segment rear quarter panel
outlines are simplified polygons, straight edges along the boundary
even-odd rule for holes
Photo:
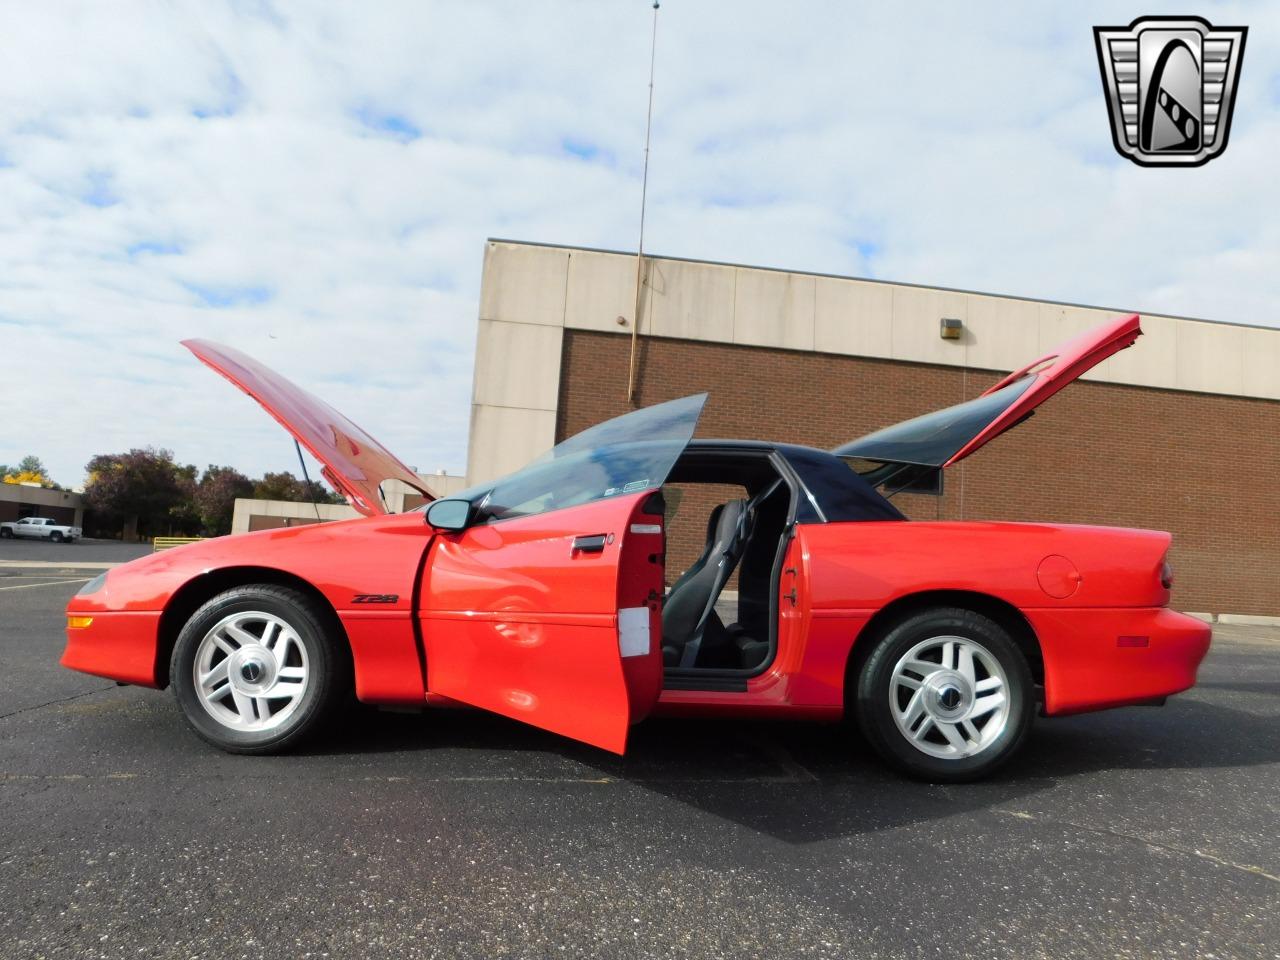
[[[797,529],[808,628],[791,691],[792,700],[801,704],[842,703],[846,668],[854,643],[875,614],[893,602],[930,591],[963,591],[995,598],[1021,610],[1040,640],[1047,672],[1074,659],[1071,636],[1063,627],[1071,618],[1040,616],[1038,612],[1156,608],[1167,604],[1170,595],[1160,584],[1160,568],[1171,538],[1163,532],[1089,526],[987,522],[917,522],[887,521],[801,525]]]

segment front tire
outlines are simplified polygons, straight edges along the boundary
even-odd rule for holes
[[[64,538],[63,533],[54,531],[51,535],[50,538],[52,542],[59,543],[63,542]]]
[[[1020,748],[1031,726],[1034,708],[1034,687],[1028,662],[1007,632],[991,619],[962,608],[939,608],[915,614],[890,627],[876,643],[857,678],[855,708],[861,730],[878,753],[895,768],[912,777],[935,782],[961,782],[984,777],[1009,759]]]
[[[246,754],[278,753],[295,747],[324,725],[351,685],[348,661],[330,614],[315,600],[292,588],[260,584],[233,588],[213,598],[196,611],[180,632],[171,657],[170,676],[176,699],[188,723],[199,737],[227,752]]]

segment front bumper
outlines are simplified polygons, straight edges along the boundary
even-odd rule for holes
[[[1189,689],[1195,684],[1197,671],[1211,644],[1211,627],[1201,621],[1165,608],[1116,608],[1104,609],[1024,610],[1040,641],[1045,667],[1045,714],[1059,715],[1147,702]]]
[[[60,662],[63,667],[127,683],[155,687],[160,687],[157,677],[157,643],[160,612],[108,612],[68,609],[69,615],[91,617],[93,622],[87,627],[67,629],[67,644]]]

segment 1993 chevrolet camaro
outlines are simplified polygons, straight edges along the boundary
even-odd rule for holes
[[[153,688],[171,687],[194,732],[226,751],[264,753],[287,749],[315,731],[349,693],[370,704],[470,705],[621,753],[631,725],[654,713],[833,719],[849,714],[882,757],[907,774],[939,781],[969,780],[995,768],[1024,742],[1037,706],[1049,716],[1159,700],[1192,686],[1211,639],[1206,624],[1167,609],[1172,581],[1166,532],[1056,524],[908,521],[886,498],[897,489],[936,486],[943,471],[1028,417],[1041,402],[1142,334],[1135,315],[1093,329],[998,382],[978,398],[885,429],[830,451],[778,443],[692,439],[706,394],[639,409],[573,436],[514,474],[441,500],[373,438],[323,402],[241,353],[206,341],[185,342],[197,357],[258,401],[323,463],[325,476],[365,518],[219,538],[134,560],[87,584],[69,604],[65,667]],[[677,510],[728,484],[742,491],[690,518],[707,529],[702,554],[671,583],[666,566],[668,529]],[[412,513],[388,514],[379,486],[392,478],[421,491],[430,503]]]

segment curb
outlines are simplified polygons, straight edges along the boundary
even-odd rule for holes
[[[1231,614],[1219,614],[1216,619],[1217,623],[1228,625],[1257,626],[1280,626],[1280,617],[1274,616]]]

